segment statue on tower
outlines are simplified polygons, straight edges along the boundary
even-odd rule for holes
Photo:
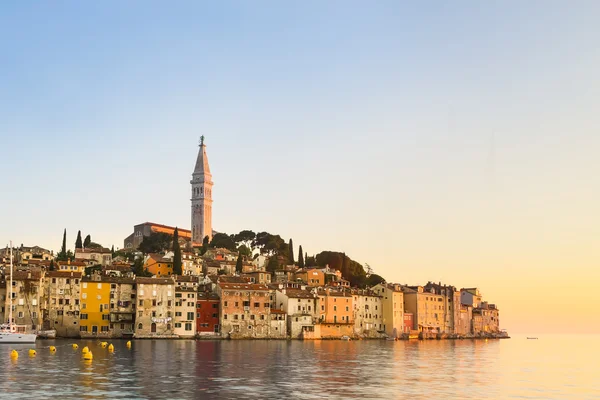
[[[203,134],[200,138],[200,147],[204,145],[204,136]]]

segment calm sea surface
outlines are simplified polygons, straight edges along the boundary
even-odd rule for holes
[[[122,340],[113,341],[116,351],[111,355],[95,341],[44,340],[36,343],[37,356],[31,359],[26,352],[31,346],[0,344],[0,397],[23,398],[128,398],[151,399],[229,398],[368,399],[424,398],[435,399],[600,399],[600,336],[540,336],[539,340],[528,340],[524,337],[514,336],[511,340],[415,341],[404,342],[368,341],[342,342],[338,341],[134,341],[130,351]],[[93,351],[94,359],[90,364],[81,360],[81,348],[86,345]],[[12,348],[19,349],[20,357],[17,361],[10,360],[9,353]],[[52,344],[58,348],[57,354],[50,354],[48,348]],[[74,351],[69,344],[79,343],[79,350]]]

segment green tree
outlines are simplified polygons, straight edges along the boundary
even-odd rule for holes
[[[366,280],[366,284],[368,287],[372,287],[375,286],[380,283],[385,283],[385,279],[379,275],[375,274],[370,274]]]
[[[93,249],[103,249],[103,246],[101,244],[94,242],[89,242],[86,248]]]
[[[204,255],[207,251],[209,247],[209,237],[207,236],[205,236],[203,240],[202,246],[200,250],[200,255]]]
[[[88,247],[91,242],[91,236],[88,234],[85,238],[83,243],[83,247],[86,248]]]
[[[277,256],[274,255],[269,258],[266,268],[266,270],[272,274],[275,270],[279,269],[279,263],[277,259]]]
[[[210,243],[209,247],[214,248],[223,248],[227,249],[231,251],[235,251],[236,247],[235,243],[231,236],[224,233],[216,233],[213,237]]]
[[[245,245],[243,244],[239,246],[237,250],[239,254],[240,254],[246,257],[250,257],[252,253],[251,250]]]
[[[300,244],[299,249],[298,264],[299,268],[305,268],[304,258],[302,246]]]
[[[79,229],[77,236],[75,245],[75,249],[82,249],[83,247],[83,245],[81,236],[81,232]]]
[[[241,254],[238,254],[238,256],[236,264],[236,272],[239,274],[241,274],[243,269],[243,265],[242,256]]]
[[[293,265],[295,264],[294,251],[293,244],[293,240],[290,238],[288,246],[288,253],[289,265]]]
[[[249,248],[253,247],[252,246],[252,241],[255,239],[256,235],[253,231],[249,230],[244,230],[233,236],[234,240],[237,246],[244,245]]]
[[[51,260],[51,262],[49,266],[49,270],[52,271],[56,270],[55,269],[55,267],[54,260]]]
[[[114,245],[112,245],[111,250],[111,257],[115,257],[115,252]]]
[[[150,277],[153,275],[146,270],[145,271],[143,258],[139,257],[134,260],[133,267],[133,271],[136,276],[143,277]]]
[[[173,237],[173,242],[172,246],[174,255],[173,260],[173,273],[176,275],[183,275],[182,266],[182,257],[178,234],[178,229],[176,226]]]
[[[162,232],[155,232],[150,235],[145,237],[140,244],[138,249],[145,254],[153,253],[157,253],[169,250],[172,245],[173,239],[172,235]]]
[[[306,268],[318,266],[316,261],[315,256],[313,256],[309,257],[306,253],[305,256],[305,264]]]
[[[66,229],[64,229],[63,237],[62,242],[61,250],[60,251],[57,255],[57,260],[60,261],[66,261],[67,259],[66,237]]]
[[[102,269],[102,265],[99,264],[95,264],[97,265],[86,267],[85,270],[84,275],[87,276],[91,276],[94,272],[95,271],[101,271]]]

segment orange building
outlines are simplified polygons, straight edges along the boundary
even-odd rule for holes
[[[295,280],[300,280],[307,284],[307,285],[311,287],[315,287],[324,286],[325,282],[325,276],[323,271],[316,269],[301,269],[295,272]]]
[[[150,222],[146,222],[134,226],[134,231],[131,235],[124,239],[124,249],[137,249],[144,237],[150,236],[153,233],[165,233],[170,235],[174,234],[175,227],[154,223]],[[178,228],[178,235],[180,239],[191,240],[191,231],[189,230]]]
[[[149,272],[153,275],[157,277],[165,277],[169,276],[173,274],[173,263],[171,259],[164,258],[161,254],[149,254],[146,258],[144,264],[144,269]]]
[[[353,298],[350,293],[342,290],[337,290],[330,288],[322,289],[317,292],[319,301],[318,305],[320,332],[322,338],[338,338],[345,335],[349,336],[353,335],[354,320],[353,315]]]

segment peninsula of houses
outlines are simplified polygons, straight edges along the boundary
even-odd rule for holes
[[[431,282],[420,285],[390,283],[342,253],[326,251],[310,257],[299,246],[296,258],[293,244],[266,232],[242,231],[231,236],[212,229],[212,179],[203,137],[191,181],[191,231],[149,222],[136,225],[119,250],[108,249],[78,234],[74,252],[67,250],[65,231],[60,252],[22,245],[0,250],[0,318],[6,322],[12,306],[13,323],[24,331],[55,331],[58,337],[111,338],[303,339],[378,338],[385,339],[433,338],[507,337],[500,329],[498,307],[484,300],[478,288],[457,288],[451,285]],[[12,298],[7,297],[11,254],[14,271],[12,277]]]

